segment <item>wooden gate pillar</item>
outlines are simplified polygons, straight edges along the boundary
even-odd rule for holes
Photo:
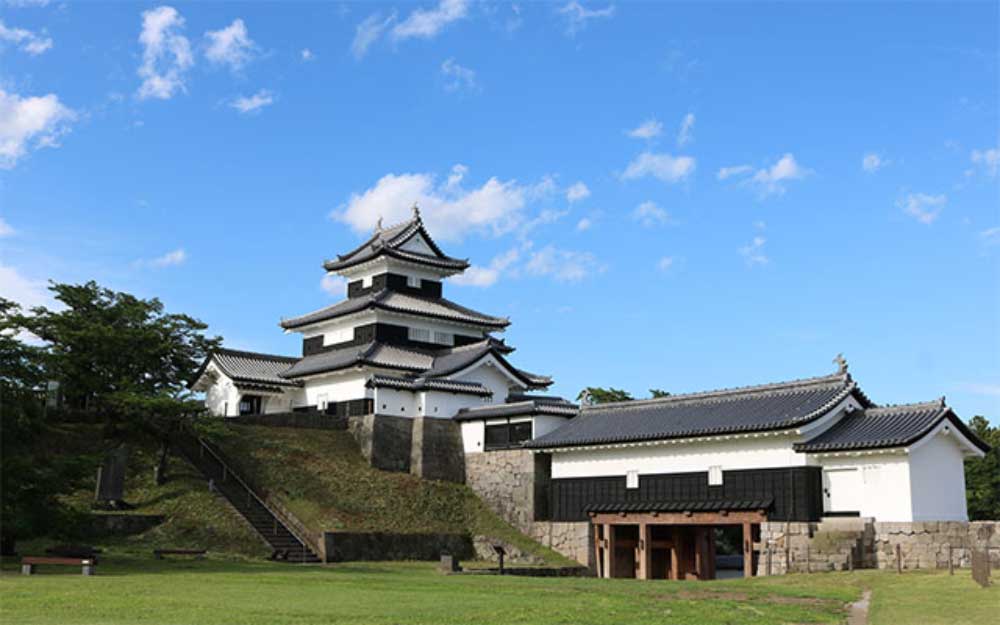
[[[743,547],[744,569],[744,577],[749,578],[753,576],[753,540],[752,523],[748,522],[743,522]]]
[[[652,575],[651,570],[652,540],[651,539],[651,526],[646,523],[640,523],[639,528],[638,557],[638,578],[644,580],[651,579]]]

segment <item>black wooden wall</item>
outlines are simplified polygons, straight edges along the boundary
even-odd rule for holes
[[[708,486],[708,472],[644,475],[639,476],[639,488],[627,490],[625,477],[608,477],[553,479],[550,483],[548,497],[548,521],[586,521],[588,517],[585,510],[590,505],[602,503],[734,500],[757,500],[773,498],[774,502],[768,513],[768,519],[778,521],[817,521],[822,515],[823,506],[821,469],[816,466],[724,471],[722,486]]]

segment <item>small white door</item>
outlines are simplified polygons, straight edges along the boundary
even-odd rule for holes
[[[863,492],[863,482],[861,470],[855,466],[848,468],[825,468],[823,472],[824,510],[829,513],[860,512]]]

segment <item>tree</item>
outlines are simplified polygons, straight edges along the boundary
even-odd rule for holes
[[[577,395],[577,400],[585,403],[598,404],[614,402],[630,401],[634,399],[629,392],[611,387],[607,388],[599,387],[587,387]]]
[[[651,388],[649,391],[652,398],[663,398],[671,396],[671,393],[660,389],[655,388]]]
[[[221,337],[205,337],[206,324],[185,314],[168,314],[158,299],[141,299],[127,293],[112,291],[91,281],[81,285],[51,283],[50,289],[65,308],[57,311],[37,306],[29,314],[14,316],[19,327],[39,337],[45,344],[42,355],[48,375],[59,380],[68,406],[95,414],[106,423],[108,437],[123,440],[137,438],[158,443],[160,447],[160,461],[155,472],[158,481],[164,480],[170,435],[184,417],[200,409],[200,405],[187,397],[186,385],[209,353],[221,343]]]
[[[82,476],[82,458],[71,454],[55,454],[46,448],[46,434],[49,429],[41,384],[44,378],[42,363],[42,350],[20,340],[17,319],[21,312],[18,305],[0,297],[0,495],[0,551],[5,554],[13,553],[15,538],[42,534],[57,526],[68,511],[58,498],[78,487]]]
[[[968,423],[969,427],[977,436],[992,448],[983,458],[970,458],[965,461],[965,471],[969,520],[993,520],[1000,519],[1000,426],[991,427],[989,422],[984,416],[974,416]]]
[[[208,338],[204,335],[207,325],[187,315],[165,313],[163,305],[158,299],[141,299],[127,293],[112,291],[91,281],[81,285],[51,283],[50,289],[65,308],[57,312],[41,306],[32,309],[30,314],[16,317],[21,328],[40,338],[46,345],[44,353],[48,374],[62,382],[64,396],[70,407],[86,409],[106,409],[111,396],[122,392],[148,396],[177,396],[209,352],[221,343],[221,337]]]

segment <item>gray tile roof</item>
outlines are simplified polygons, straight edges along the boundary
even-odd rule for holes
[[[743,500],[709,499],[686,501],[644,501],[592,504],[586,507],[587,512],[601,513],[632,512],[688,512],[711,511],[767,510],[773,503],[773,498],[763,498],[765,499]]]
[[[417,372],[425,371],[433,365],[433,356],[423,352],[375,342],[371,342],[361,345],[348,347],[314,354],[301,358],[281,374],[285,378],[292,379],[340,370],[353,366],[366,365],[390,369]]]
[[[409,373],[414,378],[442,378],[466,368],[490,353],[517,378],[530,388],[542,388],[552,383],[550,378],[529,373],[512,366],[503,356],[512,350],[502,342],[491,337],[465,346],[433,350],[406,348],[376,342],[313,354],[299,359],[280,375],[285,378],[292,379],[339,370],[354,366],[366,365]]]
[[[984,451],[990,449],[962,423],[942,399],[929,402],[873,408],[852,412],[833,426],[808,441],[796,444],[795,450],[801,452],[813,452],[872,449],[907,446],[916,442],[946,419],[975,445]]]
[[[208,357],[194,378],[195,382],[200,378],[209,362],[215,362],[216,366],[228,377],[232,379],[237,385],[253,388],[258,385],[265,387],[283,387],[298,386],[298,383],[284,378],[280,374],[297,361],[298,358],[219,348]]]
[[[406,261],[458,272],[462,271],[470,265],[467,261],[450,257],[443,253],[427,232],[417,210],[414,210],[414,217],[406,222],[386,228],[378,227],[370,238],[354,250],[324,263],[324,268],[329,271],[338,271],[367,262],[383,255],[397,258]],[[419,233],[432,249],[433,255],[428,255],[406,250],[402,246]]]
[[[301,328],[308,325],[341,317],[367,309],[376,309],[442,320],[459,322],[483,328],[500,329],[510,325],[509,319],[487,315],[468,308],[444,298],[425,298],[384,289],[377,292],[361,297],[347,299],[338,303],[310,313],[281,321],[279,325],[285,329]]]
[[[863,405],[870,407],[870,403],[846,372],[835,375],[757,386],[672,396],[655,399],[584,406],[578,416],[556,430],[529,443],[529,447],[542,448],[633,442],[784,429],[806,424],[820,416],[853,393]]]
[[[454,380],[427,378],[423,377],[409,378],[381,375],[372,375],[365,385],[374,388],[392,388],[411,391],[434,390],[463,394],[468,394],[482,396],[490,396],[494,393],[485,386],[479,383]]]
[[[479,420],[493,418],[547,415],[569,418],[576,416],[579,410],[579,406],[559,398],[540,397],[535,399],[523,399],[500,404],[494,404],[461,409],[452,419],[459,421]]]

